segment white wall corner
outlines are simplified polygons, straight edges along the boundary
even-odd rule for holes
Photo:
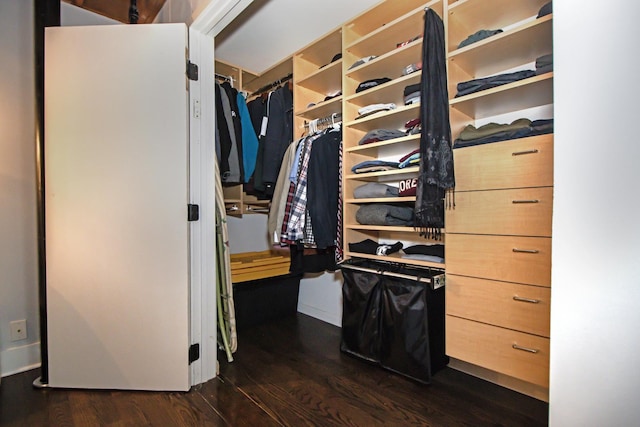
[[[0,373],[2,377],[8,376],[40,367],[41,363],[40,346],[40,342],[39,342],[16,347],[11,347],[1,352],[0,353]]]

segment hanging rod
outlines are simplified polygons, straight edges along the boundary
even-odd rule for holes
[[[332,115],[316,119],[309,121],[310,122],[305,121],[303,127],[305,128],[309,128],[310,124],[315,121],[316,121],[316,125],[335,124],[339,124],[342,120],[342,113],[333,113]]]
[[[279,79],[262,87],[256,91],[251,94],[250,96],[254,96],[265,92],[268,90],[280,85],[281,84],[293,78],[293,74],[291,73]]]
[[[229,76],[217,73],[214,73],[215,77],[223,80],[228,81],[231,83],[231,86],[234,86],[234,83],[235,79],[231,76]]]

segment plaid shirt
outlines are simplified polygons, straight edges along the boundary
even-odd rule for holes
[[[320,135],[314,135],[307,138],[304,142],[304,146],[301,154],[300,165],[298,172],[298,178],[295,187],[295,192],[291,201],[290,215],[287,222],[287,229],[285,234],[283,234],[283,240],[290,244],[304,239],[305,235],[307,192],[307,176],[309,160],[313,141],[317,139]]]

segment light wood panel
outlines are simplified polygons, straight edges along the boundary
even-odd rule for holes
[[[543,336],[549,338],[550,320],[550,288],[494,281],[448,274],[446,289],[446,312],[451,315]]]
[[[519,283],[543,286],[550,286],[551,280],[551,238],[506,236],[454,234],[447,234],[446,256],[448,273],[453,274]]]
[[[447,315],[446,320],[446,338],[447,354],[452,357],[541,386],[548,387],[549,377],[549,339]]]
[[[456,207],[446,211],[446,226],[449,233],[491,234],[551,237],[553,187],[541,187],[504,190],[457,192],[455,197]]]
[[[544,135],[471,147],[462,148],[454,150],[454,163],[456,167],[456,191],[499,189],[547,186],[553,186],[553,134]]]

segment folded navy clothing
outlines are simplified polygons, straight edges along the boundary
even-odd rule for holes
[[[362,241],[354,243],[349,243],[349,249],[351,252],[355,252],[363,254],[367,254],[385,256],[397,252],[402,249],[403,245],[401,242],[397,242],[394,244],[380,244],[370,239],[366,239]]]
[[[420,93],[421,89],[419,82],[418,84],[415,84],[407,86],[404,89],[403,94],[406,98],[409,95],[417,92]]]
[[[414,207],[411,207],[375,203],[363,205],[356,211],[356,221],[360,224],[367,225],[409,226],[413,224]]]
[[[357,173],[361,172],[364,169],[370,169],[366,171],[369,171],[373,167],[380,167],[380,171],[381,170],[397,169],[399,166],[399,162],[393,162],[378,160],[368,160],[359,163],[352,167],[351,170],[352,172]]]
[[[489,37],[504,31],[500,29],[494,30],[488,30],[482,29],[467,37],[466,39],[459,43],[458,48],[461,48],[471,44]]]
[[[383,78],[379,78],[367,80],[359,84],[355,92],[358,93],[377,86],[388,82],[392,80],[391,79],[387,77],[381,77]]]
[[[408,246],[402,250],[407,254],[418,254],[436,256],[444,258],[445,254],[445,247],[443,244],[423,245],[419,244],[419,245]]]
[[[547,15],[552,13],[552,1],[551,1],[547,3],[540,8],[538,13],[537,18],[540,18]]]
[[[375,254],[378,246],[378,243],[370,239],[366,239],[359,242],[352,243],[348,243],[350,252],[356,252],[366,254]]]
[[[535,63],[536,69],[536,75],[544,74],[553,70],[553,54],[547,54],[549,55],[544,55],[537,58]]]
[[[506,84],[525,79],[536,75],[536,72],[532,70],[523,70],[511,73],[506,73],[489,77],[472,80],[458,83],[456,97],[462,96],[495,87]]]

